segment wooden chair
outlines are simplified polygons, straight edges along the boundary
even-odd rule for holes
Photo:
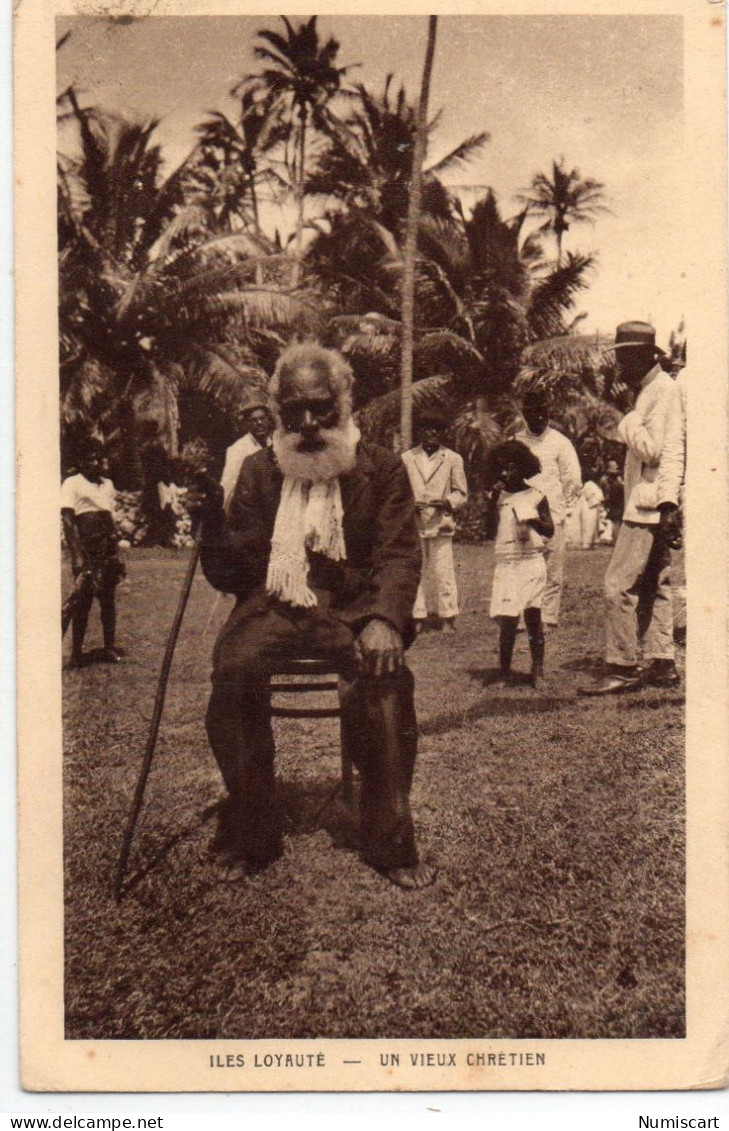
[[[340,734],[342,777],[342,794],[345,804],[351,805],[353,793],[353,773],[352,762],[341,723],[341,714],[339,699],[329,706],[318,707],[308,706],[280,706],[274,701],[279,694],[297,695],[315,692],[338,692],[338,678],[326,661],[314,659],[299,659],[281,663],[272,675],[270,687],[272,697],[271,718],[340,718]],[[295,681],[284,677],[298,677]]]

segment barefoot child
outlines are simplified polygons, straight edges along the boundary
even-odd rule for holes
[[[538,489],[525,482],[539,473],[541,468],[538,458],[520,441],[509,441],[498,446],[491,455],[491,468],[496,481],[490,492],[487,514],[487,537],[495,537],[495,569],[490,609],[490,616],[500,621],[499,647],[501,679],[508,683],[511,676],[511,664],[519,616],[523,612],[532,657],[531,682],[536,687],[543,676],[544,643],[541,610],[546,581],[544,544],[553,535],[554,527],[547,499]]]

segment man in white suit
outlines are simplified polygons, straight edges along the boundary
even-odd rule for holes
[[[675,379],[679,395],[680,412],[672,416],[670,426],[667,430],[657,478],[658,489],[658,509],[660,513],[660,524],[667,541],[676,547],[680,546],[682,539],[681,511],[683,507],[686,458],[686,389],[685,368],[681,370]]]
[[[619,422],[618,436],[627,446],[624,474],[625,504],[623,520],[604,581],[607,601],[606,670],[603,678],[580,691],[588,695],[604,695],[634,690],[645,684],[671,688],[681,683],[674,661],[673,621],[670,582],[671,534],[667,520],[662,520],[663,503],[675,500],[661,497],[659,480],[676,438],[682,434],[682,411],[679,387],[658,362],[660,351],[656,349],[654,328],[648,323],[633,321],[617,327],[615,349],[620,378],[636,393],[634,408]],[[638,666],[638,646],[641,639],[647,668],[645,672]]]
[[[455,631],[455,619],[458,614],[458,599],[452,545],[455,528],[454,514],[467,500],[467,485],[462,457],[442,445],[443,421],[437,416],[422,416],[419,428],[421,443],[403,454],[403,461],[407,470],[415,499],[423,561],[421,579],[413,612],[417,632],[421,629],[428,614],[428,597],[433,590],[437,613],[445,631]]]

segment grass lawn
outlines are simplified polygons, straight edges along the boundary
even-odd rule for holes
[[[131,589],[119,597],[120,644],[128,651],[122,664],[64,672],[66,903],[66,1034],[68,1038],[458,1038],[673,1038],[684,1035],[684,713],[682,692],[651,690],[605,700],[577,699],[576,690],[601,662],[604,609],[601,588],[610,549],[569,552],[562,627],[548,637],[545,688],[489,689],[483,674],[495,666],[496,628],[487,615],[493,549],[462,544],[456,548],[462,611],[456,636],[427,633],[411,649],[422,741],[412,800],[422,855],[440,866],[436,885],[414,894],[393,887],[363,865],[351,846],[351,819],[337,797],[327,804],[339,778],[338,724],[333,720],[284,720],[277,723],[279,780],[288,828],[284,858],[243,885],[216,882],[209,851],[222,787],[203,727],[214,635],[231,605],[197,576],[179,641],[158,746],[130,862],[130,889],[118,907],[112,896],[114,868],[143,752],[161,657],[187,563],[187,553],[135,550],[130,566]],[[516,666],[528,670],[527,646],[523,633],[517,643]],[[95,606],[86,647],[101,644]]]

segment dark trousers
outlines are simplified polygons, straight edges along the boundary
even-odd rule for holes
[[[116,599],[114,586],[105,588],[95,593],[92,584],[80,590],[72,615],[72,654],[77,657],[81,655],[94,595],[98,598],[103,633],[104,647],[113,648],[115,643],[116,627]]]
[[[75,520],[87,567],[91,573],[89,584],[81,587],[78,592],[72,615],[72,647],[74,656],[80,657],[82,649],[94,596],[98,597],[105,648],[113,648],[115,643],[116,623],[116,601],[115,590],[125,571],[119,558],[115,527],[111,513],[106,510],[78,515]]]
[[[242,605],[233,610],[216,643],[213,656],[213,688],[206,719],[208,738],[230,796],[230,820],[236,828],[235,846],[240,855],[262,863],[280,855],[281,830],[274,797],[274,742],[270,718],[269,678],[280,662],[297,658],[326,659],[339,674],[343,737],[361,777],[360,824],[363,858],[375,868],[411,867],[418,862],[409,799],[417,748],[417,731],[413,698],[414,681],[410,670],[404,667],[394,676],[377,679],[360,677],[355,667],[352,628],[328,612],[328,594],[318,591],[319,606],[311,610],[296,610],[275,602],[262,612],[250,614]]]

